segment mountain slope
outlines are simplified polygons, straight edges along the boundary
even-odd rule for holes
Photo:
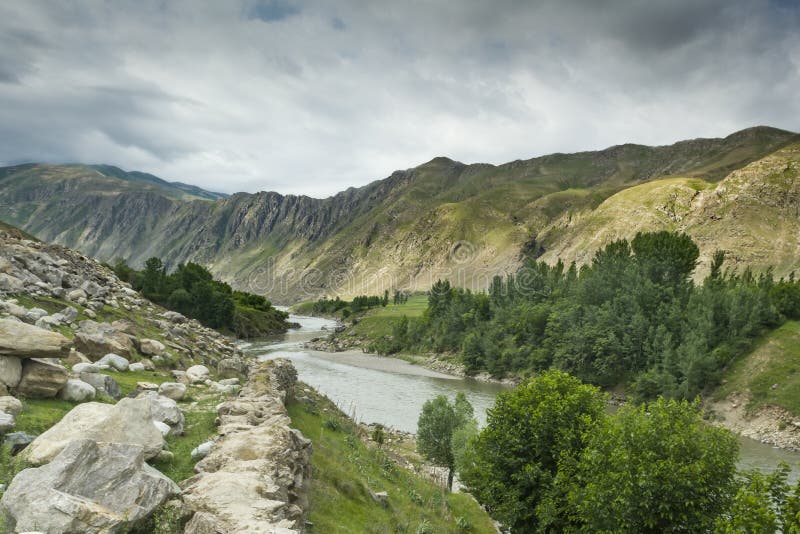
[[[165,189],[158,179],[134,172],[120,178],[109,167],[39,166],[0,169],[0,217],[45,240],[59,242],[105,260],[122,257],[137,265],[154,254],[174,263],[191,260],[203,263],[225,280],[251,291],[265,294],[280,303],[330,294],[380,293],[391,288],[425,289],[440,276],[474,288],[484,287],[492,275],[516,268],[524,252],[539,254],[543,244],[549,259],[558,251],[578,261],[593,245],[592,239],[572,237],[592,230],[579,222],[590,219],[609,200],[628,191],[634,205],[643,183],[681,176],[684,189],[708,188],[727,175],[800,139],[791,132],[761,127],[740,131],[723,139],[697,139],[660,147],[621,145],[601,151],[551,155],[499,165],[464,164],[441,157],[360,188],[351,188],[325,200],[273,193],[239,194],[211,201],[186,196],[185,190]],[[610,214],[605,219],[608,226],[621,217]],[[618,228],[620,233],[633,226],[627,223]]]

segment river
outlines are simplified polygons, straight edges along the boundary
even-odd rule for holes
[[[292,315],[290,319],[302,326],[276,338],[240,345],[244,352],[260,359],[287,358],[293,361],[300,379],[331,399],[345,412],[364,423],[380,423],[387,427],[410,432],[416,432],[417,419],[425,401],[440,394],[453,398],[457,392],[463,392],[474,407],[476,417],[482,426],[486,420],[486,410],[493,405],[495,396],[500,392],[508,390],[506,386],[450,376],[394,358],[365,354],[359,351],[332,353],[306,349],[302,345],[310,339],[328,334],[336,324],[332,320]],[[782,461],[794,467],[789,480],[796,481],[800,475],[800,454],[775,448],[748,438],[740,438],[740,466],[744,468],[757,468],[769,471]]]

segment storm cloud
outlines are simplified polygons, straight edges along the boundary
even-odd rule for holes
[[[362,2],[357,0],[125,1],[30,2],[0,3],[0,164],[28,161],[108,163],[223,192],[269,190],[323,197],[444,155],[461,161],[497,163],[549,153],[596,149],[624,142],[666,144],[684,138],[722,136],[756,124],[800,131],[800,8],[795,2],[707,0],[459,1]]]

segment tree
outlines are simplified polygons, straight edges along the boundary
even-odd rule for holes
[[[576,475],[572,482],[571,499],[588,532],[652,533],[671,532],[707,532],[721,513],[727,509],[735,490],[734,478],[739,445],[730,431],[705,424],[700,416],[698,403],[660,399],[650,405],[630,406],[621,409],[619,413],[594,429],[581,456]]]
[[[417,450],[426,458],[435,464],[448,469],[448,477],[447,486],[451,490],[455,468],[455,455],[453,447],[453,435],[462,427],[473,421],[473,409],[463,393],[459,393],[456,398],[455,405],[450,403],[443,394],[425,402],[418,421],[417,440]]]
[[[166,270],[160,258],[152,257],[145,262],[145,268],[142,274],[141,281],[142,286],[141,291],[147,297],[157,301],[162,299],[166,275]]]
[[[549,371],[524,382],[513,391],[498,395],[494,407],[489,411],[487,425],[476,438],[461,472],[461,479],[480,502],[485,505],[493,516],[516,532],[525,533],[546,530],[562,531],[572,524],[567,498],[559,481],[570,476],[584,447],[586,436],[605,416],[605,397],[596,387],[587,385],[561,371]]]

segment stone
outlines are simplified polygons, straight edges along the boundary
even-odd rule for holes
[[[94,363],[82,363],[84,362],[75,364],[72,368],[72,372],[77,374],[86,373],[95,373],[99,372],[104,369],[105,366]]]
[[[13,429],[16,423],[14,415],[3,412],[0,412],[0,434],[4,434]]]
[[[182,434],[185,420],[182,410],[174,400],[161,395],[155,391],[146,391],[138,394],[137,399],[146,399],[150,404],[150,412],[153,420],[162,422],[166,424],[170,427],[170,435]]]
[[[97,393],[113,399],[117,399],[121,398],[122,394],[120,386],[112,377],[105,374],[98,373],[82,372],[79,376],[81,380],[93,386]]]
[[[24,287],[24,283],[17,278],[11,275],[4,273],[0,273],[0,291],[11,293],[18,293],[23,291]]]
[[[221,380],[219,380],[218,384],[225,386],[234,385],[238,385],[239,383],[239,378],[229,378]]]
[[[130,336],[109,323],[99,323],[92,320],[80,321],[75,337],[75,347],[94,361],[108,353],[114,353],[130,359],[133,348],[133,343]]]
[[[68,380],[68,372],[66,368],[61,365],[50,362],[43,359],[27,359],[23,361],[21,379],[16,388],[17,395],[35,398],[51,398],[55,396]]]
[[[22,358],[56,358],[65,356],[71,343],[69,339],[57,332],[53,332],[8,318],[0,318],[0,356],[14,356]]]
[[[21,359],[13,356],[0,356],[0,383],[4,385],[8,388],[15,388],[21,379],[22,367]]]
[[[22,402],[18,399],[12,396],[0,396],[0,412],[8,413],[15,416],[21,413],[23,406]]]
[[[79,313],[77,309],[71,306],[66,306],[60,313],[62,317],[63,322],[67,324],[73,323],[77,318]]]
[[[12,432],[5,435],[3,440],[3,444],[9,447],[12,455],[16,455],[33,441],[37,436],[23,432]]]
[[[129,365],[128,370],[132,372],[141,372],[146,370],[144,369],[146,369],[144,364],[140,362],[134,362]]]
[[[48,465],[22,471],[12,481],[0,501],[0,506],[17,532],[32,531],[96,534],[129,531],[137,523],[150,515],[162,504],[181,491],[175,483],[145,462],[146,456],[140,446],[118,443],[98,443],[90,439],[79,439],[66,446]]]
[[[184,384],[189,384],[190,381],[185,371],[177,370],[172,370],[171,373],[177,382]]]
[[[73,366],[79,363],[92,363],[85,355],[80,352],[70,348],[70,351],[63,363],[69,366]]]
[[[168,436],[171,433],[172,429],[169,425],[160,421],[152,421],[155,426],[164,437]]]
[[[40,465],[49,462],[73,441],[87,437],[95,441],[136,445],[142,448],[145,459],[154,458],[164,446],[163,437],[153,424],[154,418],[151,409],[152,403],[147,399],[122,398],[116,405],[94,402],[79,404],[64,416],[59,422],[39,436],[26,449],[24,453],[26,461],[34,465]]]
[[[59,317],[56,314],[51,316],[50,315],[39,318],[34,324],[38,327],[48,330],[61,326],[62,323]]]
[[[148,358],[142,358],[139,363],[142,365],[144,370],[150,371],[155,370],[155,366],[152,361]]]
[[[82,299],[86,299],[88,295],[84,290],[79,288],[68,292],[67,295],[68,300],[73,301],[78,301]]]
[[[160,342],[156,340],[150,339],[142,339],[139,341],[140,347],[140,353],[147,355],[159,355],[163,354],[166,349],[165,345]]]
[[[207,441],[199,445],[191,451],[191,458],[196,461],[206,457],[211,451],[213,447],[214,443],[213,441]]]
[[[129,366],[129,360],[119,355],[113,353],[109,353],[104,356],[95,363],[102,365],[107,365],[111,368],[117,371],[123,372],[128,370]]]
[[[202,365],[196,365],[189,367],[186,371],[186,375],[191,383],[201,383],[208,379],[210,374],[209,370],[206,366]]]
[[[183,315],[177,312],[171,311],[167,311],[162,314],[163,317],[170,321],[174,323],[181,324],[187,322],[187,318]]]
[[[156,391],[159,389],[159,385],[154,383],[148,382],[140,382],[142,381],[136,383],[136,389],[142,391]]]
[[[68,379],[65,385],[59,392],[58,396],[63,400],[75,402],[83,402],[94,398],[96,394],[96,389],[91,385],[81,380],[75,379]]]
[[[187,390],[186,385],[180,383],[174,382],[163,382],[158,388],[158,392],[163,396],[171,399],[176,401],[181,400],[184,396]]]
[[[225,358],[220,361],[217,366],[218,374],[222,377],[227,378],[232,377],[245,376],[248,371],[248,367],[247,362],[240,358]]]
[[[49,315],[47,311],[41,308],[34,307],[29,309],[26,314],[25,318],[26,322],[34,323],[43,317]]]

